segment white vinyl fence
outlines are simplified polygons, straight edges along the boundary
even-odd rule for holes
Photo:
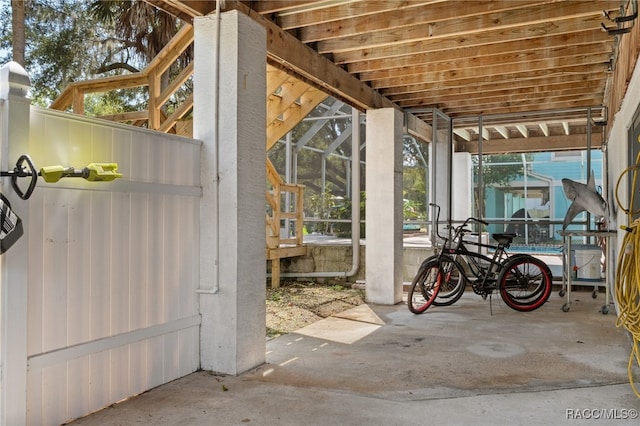
[[[24,118],[14,100],[0,101],[1,165],[11,169],[20,154],[28,154],[37,167],[52,165],[83,167],[92,162],[116,163],[123,177],[113,182],[88,182],[80,178],[67,178],[48,185],[41,178],[30,199],[22,201],[12,191],[9,178],[3,178],[2,190],[23,222],[25,234],[1,259],[1,307],[2,377],[0,410],[2,424],[55,425],[88,414],[118,401],[190,373],[199,369],[199,315],[197,290],[199,278],[200,143],[193,140],[33,107],[24,108]],[[19,183],[26,186],[28,179],[20,178]]]

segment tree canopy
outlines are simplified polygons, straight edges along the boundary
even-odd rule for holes
[[[32,80],[32,97],[35,104],[48,107],[68,84],[72,82],[137,71],[143,68],[178,30],[181,23],[171,16],[142,1],[130,0],[12,0],[11,4],[4,1],[0,6],[0,62],[5,63],[14,58],[14,34],[19,40],[20,31],[14,32],[14,25],[19,30],[19,19],[15,20],[11,9],[16,10],[17,3],[24,4],[24,66]],[[87,102],[87,113],[91,114],[91,109],[106,109],[106,113],[112,113],[111,109],[131,110],[126,106],[141,102],[139,94],[132,90],[95,96]]]

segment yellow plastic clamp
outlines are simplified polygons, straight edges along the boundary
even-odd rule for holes
[[[117,172],[118,167],[117,163],[90,163],[85,169],[89,171],[88,176],[84,178],[89,181],[112,181],[118,178],[122,177],[122,174]]]
[[[58,165],[54,166],[48,166],[40,168],[40,176],[46,181],[44,182],[53,183],[58,182],[68,170],[61,166]]]

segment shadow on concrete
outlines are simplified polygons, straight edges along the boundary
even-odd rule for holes
[[[536,312],[524,313],[513,311],[494,296],[492,316],[488,301],[468,292],[453,306],[431,308],[421,315],[412,315],[404,304],[393,306],[367,305],[267,342],[266,364],[237,377],[222,376],[207,372],[198,372],[74,422],[78,425],[120,425],[143,424],[166,425],[451,425],[466,424],[481,425],[636,424],[640,403],[629,384],[626,372],[632,342],[626,331],[615,327],[615,314],[604,315],[599,312],[604,300],[593,299],[590,292],[573,292],[571,311],[562,313],[563,298],[554,293],[546,304]]]

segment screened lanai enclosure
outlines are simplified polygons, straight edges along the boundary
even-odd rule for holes
[[[540,122],[536,113],[507,115],[470,117],[451,119],[436,109],[412,110],[433,127],[429,138],[417,138],[408,131],[403,137],[403,230],[406,235],[420,233],[434,238],[435,210],[430,204],[437,204],[441,211],[440,223],[453,224],[473,215],[488,222],[485,233],[506,232],[516,234],[515,242],[522,245],[557,245],[563,243],[559,231],[571,202],[563,192],[562,179],[566,178],[586,184],[592,172],[598,190],[606,199],[610,196],[604,168],[606,151],[602,145],[605,126],[603,108],[577,108],[557,112],[557,119]],[[304,241],[321,241],[324,236],[351,238],[354,201],[359,207],[360,237],[365,237],[364,216],[367,189],[364,185],[366,167],[365,114],[354,114],[353,109],[331,96],[320,104],[268,152],[269,158],[287,182],[304,186]],[[592,230],[597,228],[596,218],[584,211],[571,223],[570,230]],[[283,219],[281,225],[282,236],[294,234],[295,222]],[[353,153],[357,146],[361,167],[353,167]],[[285,209],[293,210],[295,200],[289,196],[284,203]],[[352,186],[354,169],[358,174],[359,192]],[[561,139],[567,142],[553,145],[541,142]],[[358,120],[359,131],[353,132],[354,119]],[[503,142],[509,142],[510,151],[505,150]],[[435,187],[429,183],[438,182]]]
[[[286,182],[304,185],[304,227],[306,235],[334,235],[340,237],[351,237],[351,225],[354,200],[361,212],[360,221],[364,222],[364,203],[366,199],[365,181],[366,145],[364,134],[366,115],[359,113],[335,98],[328,98],[306,117],[273,148],[267,154]],[[403,137],[403,169],[403,213],[406,231],[418,231],[427,224],[428,214],[429,144],[408,134]],[[354,148],[359,150],[358,156],[361,167],[354,167]],[[359,190],[355,191],[353,184],[354,178],[360,180]],[[282,224],[283,231],[290,230],[293,224]],[[353,129],[354,119],[358,121],[358,129]],[[288,200],[289,209],[293,209],[292,200]],[[359,174],[354,177],[354,170]]]

